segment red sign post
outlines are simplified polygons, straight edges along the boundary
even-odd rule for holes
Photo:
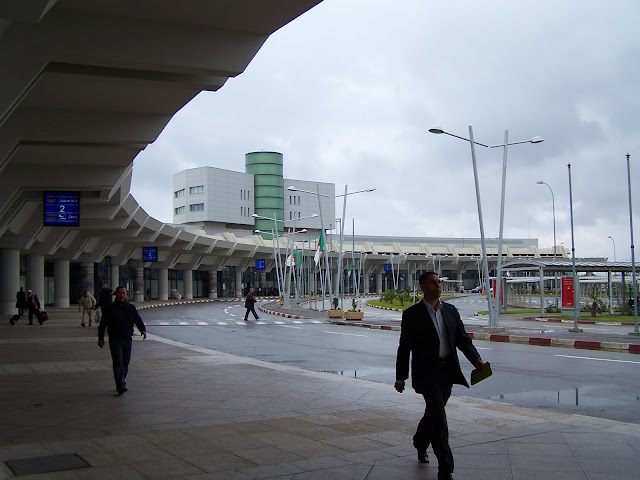
[[[562,278],[562,298],[561,300],[562,308],[574,308],[575,305],[574,300],[574,278],[567,276]]]

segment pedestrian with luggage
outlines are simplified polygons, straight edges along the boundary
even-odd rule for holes
[[[39,300],[36,294],[29,288],[27,291],[27,303],[28,321],[28,325],[33,325],[33,319],[34,313],[40,324],[42,325],[40,314],[40,308],[41,308]]]

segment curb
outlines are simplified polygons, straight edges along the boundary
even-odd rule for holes
[[[283,312],[278,312],[269,310],[261,306],[259,310],[267,314],[278,316],[286,318],[297,319],[305,319],[306,317],[298,315],[282,313]]]
[[[539,337],[531,337],[519,335],[499,334],[493,334],[481,332],[468,332],[469,337],[476,340],[509,343],[527,344],[537,346],[561,347],[568,348],[622,352],[634,354],[640,354],[640,344],[592,341]],[[336,325],[350,326],[373,329],[398,331],[402,330],[400,326],[380,325],[376,325],[343,321],[330,322]]]

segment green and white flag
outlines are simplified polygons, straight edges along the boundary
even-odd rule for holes
[[[320,252],[325,250],[324,249],[324,241],[323,232],[320,232],[320,237],[318,241],[316,251],[314,255],[314,262],[317,267],[320,261]]]

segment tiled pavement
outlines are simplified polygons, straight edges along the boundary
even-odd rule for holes
[[[422,398],[412,393],[397,394],[390,385],[278,365],[183,344],[150,335],[145,342],[136,337],[126,395],[115,396],[108,349],[98,349],[95,328],[79,328],[76,309],[50,309],[50,321],[43,326],[8,325],[8,316],[0,326],[0,405],[0,461],[76,452],[92,467],[19,477],[27,479],[182,479],[357,480],[436,479],[436,462],[426,465],[417,463],[410,439],[424,407]],[[456,465],[455,479],[631,480],[640,477],[640,425],[551,412],[462,397],[452,397],[447,410]],[[0,464],[0,479],[15,478],[5,463]]]

